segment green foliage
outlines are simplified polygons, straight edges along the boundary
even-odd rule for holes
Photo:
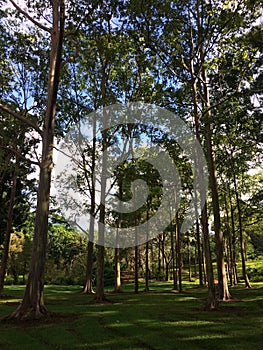
[[[87,242],[82,234],[62,224],[54,224],[49,227],[48,250],[48,254],[46,268],[46,283],[51,284],[80,284],[84,283],[85,273],[86,251]]]

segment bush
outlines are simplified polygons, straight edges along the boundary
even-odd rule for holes
[[[252,282],[263,282],[263,267],[257,267],[252,268],[248,268],[247,271],[249,278],[251,281]]]

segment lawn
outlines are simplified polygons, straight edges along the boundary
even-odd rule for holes
[[[19,325],[1,323],[0,332],[0,350],[10,350],[81,349],[180,349],[231,349],[235,350],[242,349],[262,349],[263,333],[263,283],[253,283],[253,290],[246,290],[240,285],[230,289],[235,299],[225,303],[220,303],[219,311],[207,312],[203,311],[203,306],[206,294],[206,288],[196,288],[195,284],[186,286],[184,293],[180,294],[171,290],[172,284],[156,282],[150,285],[151,289],[150,293],[139,292],[136,296],[132,291],[132,285],[126,285],[123,293],[119,294],[108,293],[108,297],[111,303],[101,304],[93,304],[93,296],[81,295],[79,286],[45,286],[45,299],[48,309],[60,316],[45,322],[23,323]],[[6,297],[0,298],[0,318],[14,310],[23,294],[23,286],[7,286],[5,290]]]

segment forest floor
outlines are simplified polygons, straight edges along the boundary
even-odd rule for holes
[[[115,294],[108,290],[107,296],[112,303],[98,304],[93,302],[94,296],[80,294],[81,287],[77,286],[45,286],[45,303],[52,315],[47,320],[16,324],[1,322],[0,327],[0,350],[39,350],[56,349],[60,350],[89,349],[107,350],[130,349],[168,350],[195,349],[253,350],[262,349],[263,335],[263,282],[253,283],[253,289],[247,290],[241,284],[230,289],[234,299],[228,302],[220,302],[218,311],[207,312],[203,310],[207,292],[206,288],[198,288],[195,283],[184,282],[184,290],[182,294],[172,290],[172,284],[168,282],[151,282],[149,294],[144,292],[142,283],[139,294],[133,294],[133,285],[124,285],[123,293]],[[6,286],[5,291],[5,296],[0,299],[0,318],[12,312],[18,304],[23,294],[24,286]]]

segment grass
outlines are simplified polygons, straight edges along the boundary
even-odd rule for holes
[[[206,288],[196,288],[196,284],[184,283],[185,289],[184,293],[180,294],[171,290],[171,283],[155,282],[150,285],[151,289],[150,293],[133,294],[133,285],[124,285],[124,293],[118,294],[109,293],[108,297],[114,303],[96,304],[92,302],[93,296],[81,295],[79,286],[46,286],[45,291],[45,303],[49,310],[56,313],[62,313],[68,317],[62,318],[58,322],[25,324],[18,325],[2,323],[0,327],[0,349],[4,350],[53,349],[69,350],[86,349],[113,350],[122,349],[165,349],[170,350],[175,349],[213,349],[254,350],[262,348],[263,332],[263,283],[253,283],[254,289],[248,291],[241,285],[230,289],[235,299],[225,303],[220,303],[220,310],[212,312],[206,312],[202,310],[206,294]],[[23,286],[7,286],[4,292],[8,297],[0,298],[0,318],[14,310],[23,294]]]

